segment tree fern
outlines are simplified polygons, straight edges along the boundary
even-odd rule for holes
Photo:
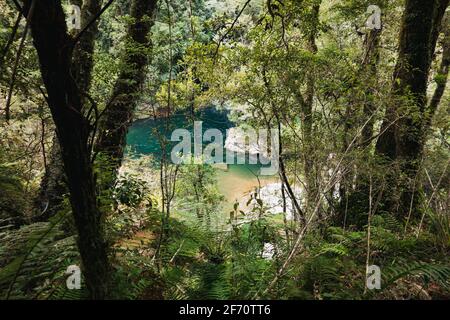
[[[51,223],[38,223],[25,226],[16,231],[10,231],[0,235],[1,240],[4,245],[0,253],[0,292],[4,298],[19,298],[40,296],[38,298],[45,298],[46,294],[50,292],[55,281],[64,277],[64,273],[68,265],[74,262],[79,263],[79,256],[74,237],[64,237],[64,233],[58,228],[58,221]]]
[[[446,265],[416,261],[397,261],[395,265],[382,269],[384,288],[387,288],[392,285],[397,281],[408,276],[417,276],[421,278],[423,282],[428,282],[426,283],[434,282],[443,288],[450,289],[450,266]]]

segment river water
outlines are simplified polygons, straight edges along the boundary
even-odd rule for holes
[[[234,126],[233,122],[229,120],[227,111],[218,110],[213,107],[209,107],[197,112],[193,117],[180,113],[173,115],[168,122],[163,118],[138,120],[134,122],[129,131],[127,137],[127,155],[133,157],[138,157],[141,155],[152,155],[155,160],[155,168],[157,168],[157,163],[161,156],[162,150],[160,142],[163,136],[169,141],[173,130],[178,129],[188,129],[193,137],[193,118],[196,121],[203,121],[202,126],[203,132],[211,128],[219,129],[222,133],[225,141],[226,134],[226,130]],[[216,168],[219,191],[225,196],[227,203],[233,203],[237,200],[242,199],[247,193],[260,185],[263,186],[275,180],[274,177],[263,176],[259,175],[260,165],[241,164],[232,164],[224,168]],[[170,153],[171,146],[178,142],[173,142],[166,150]]]

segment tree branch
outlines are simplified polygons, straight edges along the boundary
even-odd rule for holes
[[[94,24],[96,20],[100,18],[100,17],[109,7],[114,1],[115,0],[109,0],[107,4],[99,11],[85,27],[76,35],[72,43],[73,46],[77,45],[76,44],[87,30]]]
[[[20,59],[21,54],[23,49],[26,38],[31,20],[33,15],[36,0],[32,0],[31,6],[27,16],[26,23],[25,27],[16,57],[12,75],[11,78],[9,90],[6,103],[5,110],[5,116],[7,123],[10,119],[10,112],[11,100],[14,86],[17,74],[17,69]]]

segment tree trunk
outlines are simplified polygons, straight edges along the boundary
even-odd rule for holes
[[[428,108],[427,117],[425,125],[425,134],[431,125],[433,115],[434,115],[440,103],[444,93],[448,79],[450,62],[450,14],[447,14],[443,20],[442,25],[442,31],[444,34],[442,45],[443,50],[441,63],[437,74],[436,81],[437,85],[429,105]]]
[[[82,37],[74,48],[72,70],[72,74],[82,95],[88,94],[91,86],[92,74],[94,62],[93,57],[96,39],[99,31],[98,26],[99,20],[97,19],[85,31]],[[102,0],[76,0],[82,2],[81,11],[81,29],[85,28],[86,26],[101,9]]]
[[[105,298],[107,291],[109,266],[107,256],[105,243],[102,236],[101,223],[101,216],[97,206],[96,191],[92,168],[88,142],[90,134],[90,125],[87,119],[82,115],[82,99],[76,83],[71,74],[73,40],[68,34],[64,13],[60,1],[56,0],[24,0],[24,9],[27,13],[32,2],[35,1],[35,9],[31,24],[32,35],[39,59],[42,77],[47,91],[49,107],[55,124],[70,193],[70,200],[74,219],[78,234],[78,245],[83,265],[85,282],[92,298],[97,299]]]
[[[364,115],[362,123],[364,125],[367,121],[367,124],[363,127],[361,135],[361,147],[367,147],[371,144],[373,133],[374,119],[373,114],[375,111],[374,103],[373,103],[375,91],[374,86],[370,85],[376,83],[378,66],[380,57],[379,50],[379,46],[381,30],[373,29],[368,32],[365,39],[365,51],[363,59],[363,68],[365,72],[364,76],[367,80],[368,85],[366,91],[365,103],[363,109]]]
[[[314,209],[316,201],[318,197],[318,177],[313,134],[313,110],[315,91],[315,78],[313,70],[310,70],[307,77],[307,84],[305,99],[303,104],[301,104],[301,111],[303,123],[302,131],[304,142],[304,169],[307,187],[307,212],[312,212]],[[316,43],[316,38],[318,33],[319,19],[320,3],[314,5],[311,9],[312,17],[311,26],[307,36],[307,44],[309,52],[315,55],[318,51]]]
[[[55,133],[50,154],[50,160],[41,183],[39,195],[36,200],[36,207],[41,209],[42,214],[38,215],[34,220],[41,221],[46,221],[55,214],[62,208],[63,197],[68,191],[61,152],[57,137]],[[71,69],[72,74],[82,95],[81,96],[83,103],[90,90],[93,66],[93,56],[96,37],[98,33],[98,20],[95,20],[85,32],[74,48]],[[101,9],[101,0],[73,0],[72,3],[81,7],[81,28],[83,29]],[[80,30],[75,31],[80,33]]]
[[[381,30],[373,29],[366,33],[364,41],[364,51],[362,59],[362,65],[359,70],[357,78],[359,79],[355,86],[364,88],[362,99],[363,101],[363,113],[358,119],[358,124],[362,125],[361,134],[359,141],[359,146],[366,156],[371,156],[371,144],[373,140],[373,135],[374,119],[373,115],[376,109],[374,103],[374,96],[378,82],[377,78],[379,58],[379,45]],[[339,191],[340,193],[340,200],[338,212],[334,219],[335,223],[340,226],[353,225],[359,227],[365,225],[368,218],[360,214],[363,212],[368,212],[368,193],[369,189],[367,172],[364,170],[355,170],[348,173],[342,173]],[[356,116],[355,106],[359,105],[360,98],[347,106],[345,122],[345,128],[342,151],[344,153],[355,148],[349,148],[350,142],[350,133],[354,134],[352,117]]]
[[[62,206],[64,194],[68,193],[67,181],[64,169],[60,146],[56,132],[52,140],[52,146],[50,151],[49,162],[47,165],[44,175],[41,181],[39,193],[35,202],[35,206],[41,211],[33,219],[33,221],[48,221],[49,218],[53,216],[62,209]]]
[[[136,105],[140,96],[139,92],[144,84],[146,71],[149,61],[149,52],[151,48],[151,43],[149,35],[152,26],[154,22],[153,17],[156,8],[157,0],[134,0],[132,3],[131,14],[133,21],[128,29],[128,34],[123,55],[122,68],[103,116],[100,126],[100,131],[96,146],[96,152],[100,153],[106,157],[108,163],[107,168],[113,181],[108,181],[108,186],[114,183],[117,171],[122,162],[128,129],[132,121]]]
[[[387,209],[393,212],[398,208],[400,216],[406,216],[408,212],[417,213],[419,203],[414,182],[418,173],[425,141],[424,124],[426,117],[426,94],[428,77],[438,35],[438,30],[449,0],[431,0],[427,1],[415,0],[406,0],[405,9],[401,28],[398,58],[394,73],[392,89],[393,100],[386,110],[381,129],[382,133],[378,139],[375,152],[386,159],[388,163],[398,159],[399,171],[392,180],[400,180],[400,177],[405,177],[404,181],[400,181],[394,193],[398,195],[398,200],[390,201]]]

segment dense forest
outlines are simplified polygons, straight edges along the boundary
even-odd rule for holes
[[[233,300],[450,299],[450,95],[448,74],[450,62],[450,0],[0,0],[0,299],[126,299],[165,300],[206,299]]]

